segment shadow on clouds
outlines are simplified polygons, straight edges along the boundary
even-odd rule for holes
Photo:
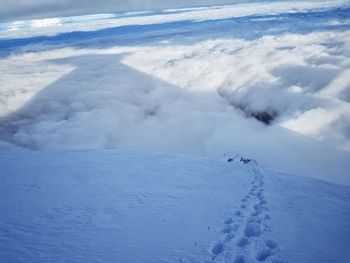
[[[253,118],[249,118],[238,108],[233,106],[216,91],[189,91],[123,64],[123,54],[117,55],[87,55],[50,61],[57,64],[72,65],[75,69],[41,90],[29,101],[15,112],[9,114],[0,120],[0,148],[5,149],[25,148],[30,149],[107,149],[111,148],[173,152],[187,154],[218,156],[226,152],[237,153],[259,160],[262,165],[299,174],[328,178],[334,176],[331,180],[342,182],[344,174],[341,172],[349,169],[348,155],[333,148],[325,146],[314,140],[278,126],[267,126]]]

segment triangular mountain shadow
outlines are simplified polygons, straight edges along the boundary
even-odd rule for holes
[[[22,147],[33,149],[42,148],[37,143],[41,140],[40,136],[51,136],[50,134],[56,128],[64,131],[63,126],[64,122],[70,122],[69,128],[94,129],[101,119],[105,119],[103,123],[109,123],[115,121],[120,122],[129,118],[153,118],[161,111],[161,107],[188,98],[188,92],[165,81],[154,77],[121,63],[124,54],[112,55],[86,55],[49,61],[58,64],[68,64],[76,67],[73,71],[65,75],[41,90],[28,102],[16,111],[0,119],[0,139],[9,143]],[[79,127],[78,121],[92,116],[98,119],[85,121],[86,127]],[[121,119],[113,113],[130,114]],[[66,139],[62,133],[62,142]],[[110,116],[104,116],[107,112]]]

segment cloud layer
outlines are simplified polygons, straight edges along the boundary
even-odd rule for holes
[[[110,0],[88,1],[84,0],[62,0],[58,1],[54,0],[20,0],[16,1],[8,0],[2,0],[0,12],[0,20],[9,21],[38,18],[56,17],[87,14],[106,13],[114,13],[124,11],[146,10],[153,9],[169,8],[198,6],[205,5],[211,5],[230,4],[245,1],[229,0],[160,0],[124,0],[120,1]]]
[[[124,0],[120,1],[110,0],[88,1],[84,0],[62,0],[58,1],[54,0],[19,0],[15,1],[9,0],[1,0],[0,18],[0,22],[47,18],[69,16],[92,14],[109,13],[115,13],[127,11],[159,10],[166,8],[177,8],[219,5],[224,5],[242,3],[271,3],[276,2],[285,3],[291,1],[285,0],[279,0],[275,1],[267,0],[175,0]],[[322,0],[310,0],[307,2],[312,2],[320,4],[334,2],[336,1]],[[305,2],[305,0],[296,0],[292,2]]]
[[[167,28],[123,36],[124,44],[118,44],[120,35],[94,39],[81,39],[82,34],[77,34],[75,39],[53,45],[38,44],[22,47],[0,60],[1,77],[0,82],[0,146],[1,150],[28,149],[106,149],[110,148],[176,152],[216,157],[228,152],[254,158],[267,167],[318,177],[333,177],[334,181],[343,182],[344,171],[349,171],[349,154],[350,146],[350,112],[349,104],[350,30],[343,29],[348,20],[336,20],[332,17],[324,21],[326,29],[305,33],[278,32],[287,25],[281,22],[282,16],[269,20],[265,26],[276,33],[260,37],[259,29],[265,32],[262,21],[250,20],[248,24],[241,21],[239,28],[233,26],[233,21],[213,21],[194,25],[186,23],[170,32]],[[264,114],[274,115],[269,126],[257,119]],[[327,27],[335,23],[342,25],[341,30]],[[37,51],[21,52],[29,48]],[[138,42],[127,41],[136,37]],[[235,35],[250,35],[243,38]],[[257,33],[253,38],[251,32]]]

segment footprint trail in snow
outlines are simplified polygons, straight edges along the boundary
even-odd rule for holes
[[[237,263],[266,262],[276,263],[280,262],[277,254],[279,247],[277,243],[273,240],[268,238],[268,234],[271,230],[269,222],[271,219],[269,214],[268,204],[264,195],[264,177],[259,167],[255,162],[241,158],[240,162],[247,166],[252,176],[249,189],[244,197],[240,201],[239,209],[231,212],[231,216],[225,219],[219,229],[221,236],[219,240],[213,244],[210,250],[212,262]]]

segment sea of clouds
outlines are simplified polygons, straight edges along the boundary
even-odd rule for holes
[[[0,58],[0,150],[32,149],[130,149],[152,151],[162,151],[218,157],[226,153],[239,154],[257,159],[264,166],[295,173],[324,178],[343,183],[350,182],[345,173],[349,170],[350,144],[350,30],[339,26],[348,24],[350,20],[333,18],[324,20],[327,29],[305,32],[291,32],[278,22],[281,17],[250,18],[243,28],[230,27],[231,21],[212,22],[208,24],[186,24],[179,29],[160,29],[130,37],[130,43],[124,38],[122,44],[118,44],[121,36],[86,40],[92,44],[84,44],[84,37],[77,35],[73,45],[64,42],[52,45],[39,42],[29,47],[22,47]],[[258,30],[264,20],[271,20],[267,26],[272,33],[251,35],[244,37],[246,29]],[[327,28],[333,25],[337,25],[336,30]]]
[[[64,17],[76,15],[96,14],[105,13],[115,13],[125,11],[137,12],[145,10],[157,10],[183,8],[189,8],[201,6],[223,5],[245,3],[272,3],[277,1],[265,0],[175,0],[121,0],[117,1],[113,0],[101,0],[97,2],[95,1],[77,0],[73,1],[69,0],[63,0],[59,1],[51,0],[19,0],[15,1],[9,0],[2,0],[0,12],[0,21],[12,21],[28,19],[48,18],[57,17]],[[310,0],[309,2],[323,3],[339,2],[339,0],[328,1],[322,0]],[[288,3],[290,0],[279,0],[276,2],[281,2]],[[296,2],[306,2],[302,0],[294,0],[292,4]]]

